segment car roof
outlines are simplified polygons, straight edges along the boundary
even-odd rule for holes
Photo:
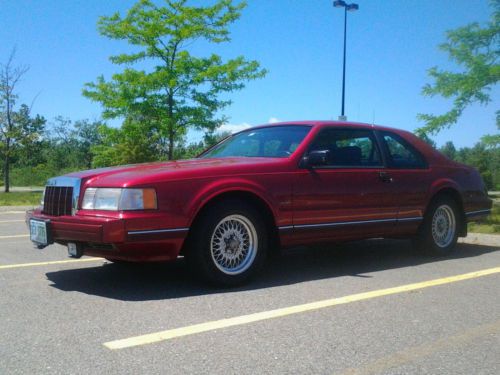
[[[271,127],[274,126],[292,125],[302,126],[307,125],[316,127],[331,126],[361,128],[368,128],[372,129],[383,130],[400,131],[400,129],[365,123],[348,121],[317,120],[312,120],[308,121],[290,121],[278,122],[266,124],[258,125],[251,128]]]
[[[281,126],[311,126],[315,128],[330,127],[348,128],[369,129],[383,131],[387,131],[398,134],[410,142],[426,155],[427,159],[433,163],[437,161],[449,163],[448,159],[421,139],[411,132],[406,130],[390,127],[372,124],[358,122],[346,121],[318,120],[303,120],[299,121],[288,121],[265,124],[250,127],[233,134],[237,134],[254,129]]]

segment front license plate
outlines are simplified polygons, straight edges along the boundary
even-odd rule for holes
[[[31,219],[30,222],[30,238],[32,242],[43,245],[48,245],[48,232],[47,223],[48,222]]]

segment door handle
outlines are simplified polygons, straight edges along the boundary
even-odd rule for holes
[[[382,182],[390,183],[393,182],[393,178],[386,172],[379,172],[379,177]]]

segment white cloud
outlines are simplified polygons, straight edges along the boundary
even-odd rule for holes
[[[221,125],[218,129],[219,132],[228,132],[235,133],[246,129],[250,127],[251,127],[251,125],[247,123],[244,123],[240,124],[225,124]]]
[[[268,123],[274,123],[281,122],[281,120],[275,117],[270,117],[268,121]]]

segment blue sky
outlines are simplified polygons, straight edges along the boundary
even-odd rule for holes
[[[197,42],[193,47],[198,54],[218,53],[227,58],[243,55],[259,61],[269,72],[265,78],[248,84],[244,90],[230,95],[234,103],[223,112],[231,119],[226,128],[234,129],[279,120],[336,119],[340,113],[342,54],[343,10],[333,8],[331,0],[250,0],[240,20],[232,26],[232,43],[210,46]],[[429,80],[425,71],[432,66],[456,69],[436,47],[444,41],[445,31],[474,21],[483,22],[488,21],[490,9],[486,0],[359,0],[360,11],[348,14],[348,42],[346,100],[346,114],[349,120],[380,124],[411,130],[420,126],[415,115],[421,112],[439,114],[449,109],[449,102],[440,98],[425,98],[420,95],[421,87]],[[87,118],[98,119],[102,108],[81,95],[82,84],[95,80],[100,73],[107,77],[122,68],[109,63],[108,56],[130,50],[126,43],[107,39],[97,34],[96,23],[99,15],[109,15],[116,11],[124,12],[135,2],[131,0],[40,0],[0,0],[0,61],[5,62],[12,48],[17,45],[16,63],[31,66],[19,88],[20,102],[31,103],[36,96],[33,110],[50,120],[59,115],[75,120]],[[434,137],[439,146],[450,139],[458,146],[472,146],[482,135],[496,132],[494,113],[500,102],[500,91],[497,87],[492,94],[493,102],[487,107],[473,106],[464,113],[458,124]],[[192,3],[212,3],[199,0]]]

